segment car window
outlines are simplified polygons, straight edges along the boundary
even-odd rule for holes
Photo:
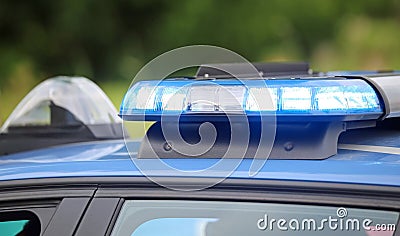
[[[111,236],[148,236],[152,235],[163,236],[204,236],[227,235],[336,235],[365,235],[369,236],[378,235],[393,235],[399,214],[395,212],[365,209],[287,204],[263,203],[228,202],[187,201],[136,200],[125,201]]]
[[[3,236],[40,236],[41,227],[40,222],[38,218],[34,213],[27,211],[17,211],[13,212],[0,212],[0,235]]]

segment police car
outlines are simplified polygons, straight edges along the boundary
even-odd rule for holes
[[[141,81],[128,88],[118,113],[102,90],[87,79],[79,77],[59,77],[48,80],[39,85],[24,98],[1,128],[0,143],[0,235],[60,236],[65,235],[86,236],[110,235],[115,236],[186,235],[398,235],[400,205],[400,74],[396,72],[342,72],[312,73],[306,63],[289,64],[254,64],[259,74],[242,74],[240,78],[233,78],[229,74],[210,65],[201,66],[195,77],[173,78],[160,81]],[[128,123],[153,122],[140,141],[128,137]],[[231,64],[224,68],[240,68],[240,65]]]

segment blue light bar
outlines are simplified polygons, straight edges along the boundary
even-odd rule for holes
[[[310,79],[249,80],[216,80],[204,81],[184,79],[171,79],[160,81],[142,81],[137,83],[129,89],[122,102],[120,109],[120,116],[125,120],[138,120],[159,121],[161,117],[176,116],[196,118],[197,117],[206,117],[211,120],[215,117],[226,114],[244,114],[249,117],[255,116],[276,114],[278,118],[294,119],[299,118],[303,120],[314,119],[331,119],[344,121],[377,119],[383,115],[383,107],[378,94],[368,83],[360,79],[328,78]]]

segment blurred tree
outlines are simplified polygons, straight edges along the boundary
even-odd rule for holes
[[[21,61],[30,61],[35,71],[46,77],[57,74],[83,74],[100,81],[104,80],[129,78],[138,68],[147,61],[167,50],[181,46],[195,44],[213,44],[231,49],[252,60],[275,59],[309,59],[320,45],[327,42],[337,45],[343,44],[337,35],[348,22],[342,23],[351,16],[361,16],[367,19],[383,19],[379,24],[378,20],[372,25],[378,29],[387,24],[398,25],[400,12],[399,2],[395,0],[378,1],[372,0],[357,0],[353,1],[335,0],[310,0],[306,1],[276,0],[235,1],[227,0],[216,1],[208,0],[169,1],[163,0],[126,0],[106,1],[84,0],[62,0],[58,1],[42,0],[35,1],[4,0],[0,1],[0,89],[9,75]],[[129,62],[133,64],[131,70],[127,69]],[[364,42],[369,42],[369,38],[364,38]],[[379,37],[384,38],[385,31]]]
[[[251,1],[227,0],[214,1],[206,0],[171,1],[163,0],[123,0],[107,1],[85,0],[61,0],[57,1],[43,0],[30,1],[14,0],[0,0],[0,97],[15,93],[6,90],[19,88],[13,86],[18,75],[27,77],[18,79],[20,83],[31,84],[54,75],[65,74],[77,74],[87,76],[101,83],[112,81],[121,81],[126,84],[145,63],[160,54],[176,47],[197,44],[209,44],[224,47],[237,52],[252,61],[281,60],[300,60],[311,61],[315,69],[354,69],[399,68],[400,37],[400,1],[396,0],[323,0],[255,0]],[[20,98],[16,96],[13,100],[1,98],[8,103],[0,102],[0,116],[4,117]]]

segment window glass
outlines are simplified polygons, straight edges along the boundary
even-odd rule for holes
[[[380,235],[393,235],[398,220],[399,214],[395,212],[377,210],[336,207],[317,206],[286,204],[231,202],[186,201],[137,200],[133,200],[125,202],[111,236],[184,236],[251,235],[365,235],[369,236]]]
[[[3,236],[40,236],[40,222],[37,216],[31,212],[25,211],[21,211],[17,212],[0,212],[0,235]]]

